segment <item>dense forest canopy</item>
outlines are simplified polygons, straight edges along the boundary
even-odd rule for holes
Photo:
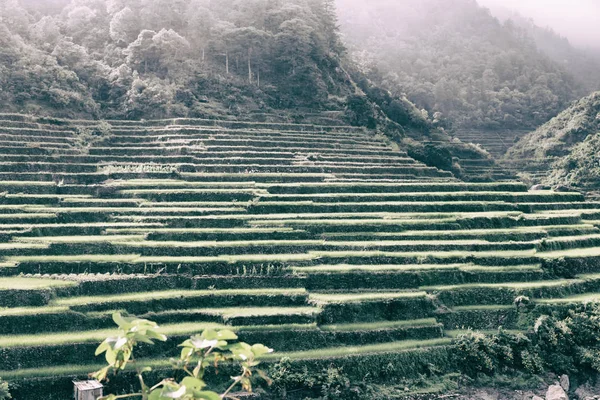
[[[49,112],[55,115],[124,118],[179,116],[210,116],[216,112],[215,103],[225,110],[301,107],[312,109],[322,108],[346,95],[350,87],[338,64],[343,49],[336,29],[334,5],[331,0],[147,0],[84,0],[60,1],[7,0],[0,3],[0,101],[3,111],[31,112],[36,113]]]
[[[432,113],[441,112],[458,127],[497,128],[531,128],[542,124],[562,110],[573,100],[596,88],[582,87],[564,67],[540,51],[528,31],[512,22],[502,23],[473,0],[375,0],[371,1],[337,0],[338,10],[342,32],[354,58],[360,63],[362,70],[378,82],[396,93],[403,93],[418,106]]]
[[[538,49],[557,63],[563,66],[582,86],[587,91],[591,91],[600,90],[600,51],[592,49],[581,49],[573,46],[567,38],[560,35],[549,27],[542,27],[538,26],[531,20],[511,10],[495,7],[492,11],[493,15],[508,26],[515,26],[524,31],[533,39]]]

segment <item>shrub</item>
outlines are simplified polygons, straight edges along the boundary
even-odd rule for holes
[[[438,146],[428,143],[424,145],[417,142],[411,141],[407,143],[407,151],[409,156],[429,166],[444,170],[451,171],[453,168],[453,158],[451,152],[445,147]]]
[[[377,125],[377,122],[374,108],[366,96],[352,95],[348,96],[346,104],[345,117],[352,126],[363,126],[371,129],[375,129]]]
[[[3,381],[0,378],[0,400],[8,400],[13,398],[9,392],[9,390],[8,383]]]
[[[75,145],[81,153],[87,153],[92,145],[108,138],[112,135],[112,126],[105,121],[100,121],[96,126],[76,126],[75,137]]]
[[[144,400],[218,400],[231,398],[230,392],[238,386],[247,391],[252,391],[251,376],[259,363],[258,359],[273,350],[261,344],[250,345],[242,342],[230,342],[238,339],[232,331],[207,329],[199,335],[194,336],[180,344],[181,354],[179,359],[171,360],[174,370],[185,372],[186,376],[180,381],[173,379],[165,379],[152,386],[146,384],[144,374],[150,372],[152,368],[140,366],[133,357],[133,350],[140,343],[153,344],[155,340],[166,341],[167,337],[157,331],[158,325],[152,321],[130,317],[124,317],[119,313],[115,313],[112,318],[119,327],[119,334],[103,341],[96,350],[96,355],[104,353],[108,365],[93,374],[93,377],[101,381],[106,379],[112,369],[116,374],[130,365],[134,368],[140,383],[140,393],[120,395],[108,395],[101,398],[103,400],[113,400],[132,397],[140,397]],[[241,371],[240,375],[231,377],[233,381],[225,391],[221,394],[205,389],[204,374],[211,365],[217,367],[219,363],[230,363],[239,364]],[[267,379],[264,373],[257,371],[259,375]]]
[[[459,336],[456,342],[456,354],[458,365],[462,365],[463,371],[472,376],[480,373],[491,374],[497,372],[517,372],[522,371],[532,374],[538,374],[545,371],[570,374],[578,373],[583,375],[600,372],[600,305],[583,305],[578,309],[569,311],[568,315],[562,319],[549,315],[539,316],[532,331],[527,335],[510,333],[502,331],[494,335],[488,335],[472,332]]]

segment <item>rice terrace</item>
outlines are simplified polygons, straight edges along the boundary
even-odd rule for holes
[[[522,295],[536,301],[540,310],[550,307],[563,308],[600,297],[600,274],[597,268],[600,251],[600,203],[586,202],[581,194],[548,190],[530,191],[520,182],[466,183],[434,168],[423,166],[369,131],[350,127],[193,120],[148,121],[144,123],[113,121],[111,135],[93,144],[84,156],[74,149],[75,134],[70,121],[37,119],[18,115],[2,115],[1,222],[1,376],[14,384],[16,396],[50,386],[53,398],[67,398],[73,376],[84,376],[97,366],[94,349],[112,327],[111,313],[118,310],[158,322],[174,341],[208,327],[229,327],[245,340],[266,343],[278,350],[270,360],[283,358],[315,368],[333,362],[356,374],[383,357],[386,368],[369,372],[385,379],[386,369],[408,376],[424,373],[431,364],[451,372],[452,339],[467,329],[490,330],[516,327],[520,315],[512,301]],[[145,349],[148,356],[159,356],[172,346]],[[92,121],[76,121],[79,125],[94,126]]]
[[[0,400],[600,400],[600,50],[596,0],[519,0],[0,0]]]

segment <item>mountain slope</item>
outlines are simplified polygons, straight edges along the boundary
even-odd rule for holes
[[[566,107],[570,101],[582,95],[572,76],[560,65],[538,51],[534,42],[522,31],[514,27],[503,25],[484,8],[469,0],[411,0],[402,2],[383,0],[360,2],[352,0],[337,0],[342,33],[355,58],[359,60],[364,71],[376,81],[396,93],[405,93],[410,101],[432,113],[441,112],[459,128],[519,128],[539,126]]]
[[[0,3],[0,77],[3,89],[0,93],[0,111],[100,118],[218,117],[233,112],[288,108],[313,110],[339,108],[343,105],[343,98],[354,90],[338,65],[342,51],[332,10],[327,0],[273,2],[268,0],[210,2],[206,0],[182,1],[151,0],[113,1],[101,0],[58,2],[44,8],[31,7],[31,1],[8,0]]]
[[[596,92],[580,100],[554,118],[546,124],[521,139],[506,155],[506,160],[529,160],[533,163],[539,160],[557,158],[549,171],[550,177],[546,178],[544,182],[553,183],[561,183],[583,187],[598,186],[599,168],[598,162],[600,126],[600,92]]]
[[[581,83],[586,90],[592,92],[600,89],[600,53],[591,49],[581,49],[576,47],[566,38],[562,36],[549,27],[541,27],[535,24],[532,20],[525,17],[514,11],[498,6],[490,8],[494,16],[504,23],[507,21],[522,30],[533,39],[536,45],[539,50],[557,63],[562,65],[577,81]]]

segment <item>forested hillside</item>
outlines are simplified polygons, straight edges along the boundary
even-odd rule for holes
[[[408,99],[431,113],[440,112],[456,126],[463,128],[519,128],[536,127],[550,119],[567,106],[571,100],[579,97],[585,91],[563,67],[539,51],[534,40],[522,29],[513,24],[502,24],[473,0],[411,0],[407,1],[377,0],[367,2],[352,0],[337,0],[342,32],[354,58],[359,61],[363,71],[375,80],[396,93],[406,93]]]
[[[520,29],[524,30],[534,41],[540,51],[562,66],[583,86],[586,91],[595,91],[600,89],[600,54],[591,50],[584,50],[574,47],[567,38],[560,35],[548,27],[543,28],[538,26],[531,20],[524,17],[517,13],[507,10],[493,9],[492,13],[503,22],[508,21],[508,27],[512,24]]]
[[[113,118],[153,118],[171,116],[208,117],[239,109],[258,110],[270,107],[320,109],[342,101],[335,96],[346,96],[351,87],[338,64],[343,49],[336,30],[334,6],[329,0],[221,0],[217,2],[206,0],[82,0],[45,2],[43,8],[28,0],[8,0],[0,2],[0,100],[2,111],[44,113],[55,115]]]
[[[545,160],[557,157],[556,161],[552,166],[546,179],[546,183],[571,185],[588,189],[598,189],[600,180],[600,91],[582,99],[550,121],[522,139],[507,153],[506,158],[510,160],[529,160],[533,163],[537,160]]]

